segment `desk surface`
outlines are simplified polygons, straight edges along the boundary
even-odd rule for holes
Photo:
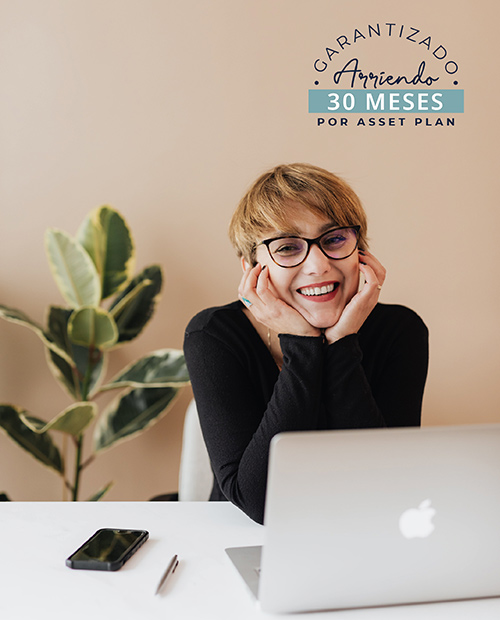
[[[7,620],[34,618],[98,620],[102,618],[137,619],[241,620],[290,617],[299,620],[424,620],[500,619],[500,598],[482,600],[285,616],[273,616],[262,613],[225,554],[225,547],[263,544],[264,528],[254,523],[230,503],[155,502],[43,503],[1,502],[0,510],[0,618]],[[65,567],[65,558],[95,531],[103,527],[148,529],[151,539],[117,572],[76,571]],[[179,554],[180,564],[159,595],[154,597],[155,588],[169,560],[175,554]]]

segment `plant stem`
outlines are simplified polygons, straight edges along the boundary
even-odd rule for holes
[[[69,484],[67,480],[64,471],[62,474],[62,483],[63,481],[62,490],[62,500],[65,501],[67,500],[67,491],[69,487]],[[62,444],[63,462],[66,463],[67,461],[67,435],[63,434]]]
[[[80,469],[82,470],[84,469],[92,463],[95,459],[95,454],[92,454],[91,456],[87,458],[87,460],[82,463]]]
[[[76,451],[75,466],[73,490],[72,497],[72,501],[78,501],[79,484],[81,472],[83,468],[81,463],[82,459],[83,434],[81,434],[75,439],[76,445]],[[94,355],[94,348],[92,345],[89,349],[88,361],[81,391],[81,400],[85,402],[88,401],[88,396],[93,368],[95,364]]]
[[[72,501],[77,501],[78,499],[79,483],[80,479],[81,467],[81,462],[83,439],[83,435],[80,435],[76,440],[76,448],[75,471],[75,475],[73,488]]]

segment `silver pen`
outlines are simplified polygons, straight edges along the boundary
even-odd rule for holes
[[[164,573],[161,578],[156,590],[155,595],[157,595],[166,581],[169,575],[174,573],[177,566],[179,562],[177,554],[172,557]]]

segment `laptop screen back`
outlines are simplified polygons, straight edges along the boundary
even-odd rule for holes
[[[266,540],[262,554],[259,600],[264,611],[287,612],[435,601],[500,595],[500,425],[437,428],[283,433],[274,438],[271,448],[265,519]]]

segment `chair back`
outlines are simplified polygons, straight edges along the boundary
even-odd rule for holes
[[[208,501],[213,484],[213,475],[208,454],[202,434],[196,404],[193,398],[187,409],[184,423],[180,469],[179,476],[179,501]]]

